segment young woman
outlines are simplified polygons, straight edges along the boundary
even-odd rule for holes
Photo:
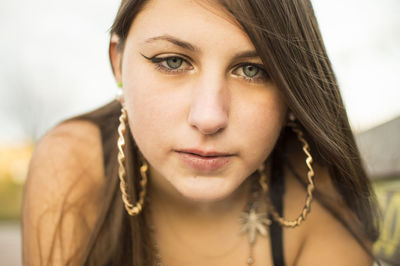
[[[183,266],[306,265],[372,265],[371,245],[377,237],[374,200],[370,185],[362,166],[335,78],[320,35],[310,2],[305,0],[235,0],[217,1],[195,0],[123,0],[111,30],[110,57],[115,78],[121,89],[119,99],[93,112],[62,123],[50,131],[39,143],[32,160],[25,192],[23,212],[23,259],[25,265],[146,265]]]

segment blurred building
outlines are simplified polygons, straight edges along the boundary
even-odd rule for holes
[[[400,179],[400,116],[395,119],[371,129],[357,135],[357,141],[366,166],[367,172],[372,179],[379,179],[399,177]]]

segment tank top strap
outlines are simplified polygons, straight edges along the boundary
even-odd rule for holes
[[[283,214],[283,196],[285,192],[285,180],[284,180],[282,160],[280,160],[276,154],[273,157],[272,169],[271,170],[270,193],[271,201],[274,207],[281,217]],[[283,233],[282,228],[279,223],[273,220],[271,214],[270,219],[272,220],[272,224],[270,226],[270,240],[273,263],[274,266],[284,266],[285,264],[284,258],[283,241]]]

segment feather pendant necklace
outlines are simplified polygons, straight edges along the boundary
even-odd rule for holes
[[[246,209],[240,216],[240,221],[242,225],[240,232],[242,234],[248,234],[248,238],[250,247],[250,253],[247,261],[247,265],[249,266],[253,265],[255,261],[254,256],[254,246],[257,240],[258,235],[265,237],[267,237],[268,227],[272,224],[271,220],[267,218],[267,213],[257,212],[259,202],[261,197],[260,196],[261,193],[258,191],[254,191]]]
[[[256,243],[258,236],[267,237],[268,231],[268,227],[271,225],[272,221],[267,218],[267,213],[257,212],[258,206],[263,194],[257,189],[252,191],[249,202],[247,204],[245,210],[241,214],[239,220],[241,224],[240,234],[248,234],[249,246],[249,255],[246,262],[246,266],[251,266],[255,264],[254,253],[254,246]],[[158,249],[157,245],[155,245],[155,266],[163,266],[162,259]]]
[[[242,223],[242,227],[240,233],[248,233],[248,236],[250,245],[254,245],[256,242],[258,234],[262,235],[263,237],[267,236],[267,226],[271,226],[271,220],[267,218],[265,213],[257,213],[256,209],[255,208],[251,208],[249,212],[243,212],[241,215],[240,219]]]

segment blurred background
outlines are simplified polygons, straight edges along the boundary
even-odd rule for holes
[[[64,119],[88,111],[113,99],[116,89],[108,59],[108,33],[120,1],[76,0],[63,1],[51,0],[22,1],[2,0],[0,4],[0,31],[2,38],[0,45],[0,238],[0,257],[3,266],[21,265],[20,213],[22,193],[30,158],[35,144],[46,131]],[[387,259],[393,265],[400,265],[400,163],[400,64],[400,0],[394,0],[314,0],[313,3],[324,39],[341,87],[342,93],[354,131],[382,208],[383,226],[381,237],[374,247],[376,254]]]

